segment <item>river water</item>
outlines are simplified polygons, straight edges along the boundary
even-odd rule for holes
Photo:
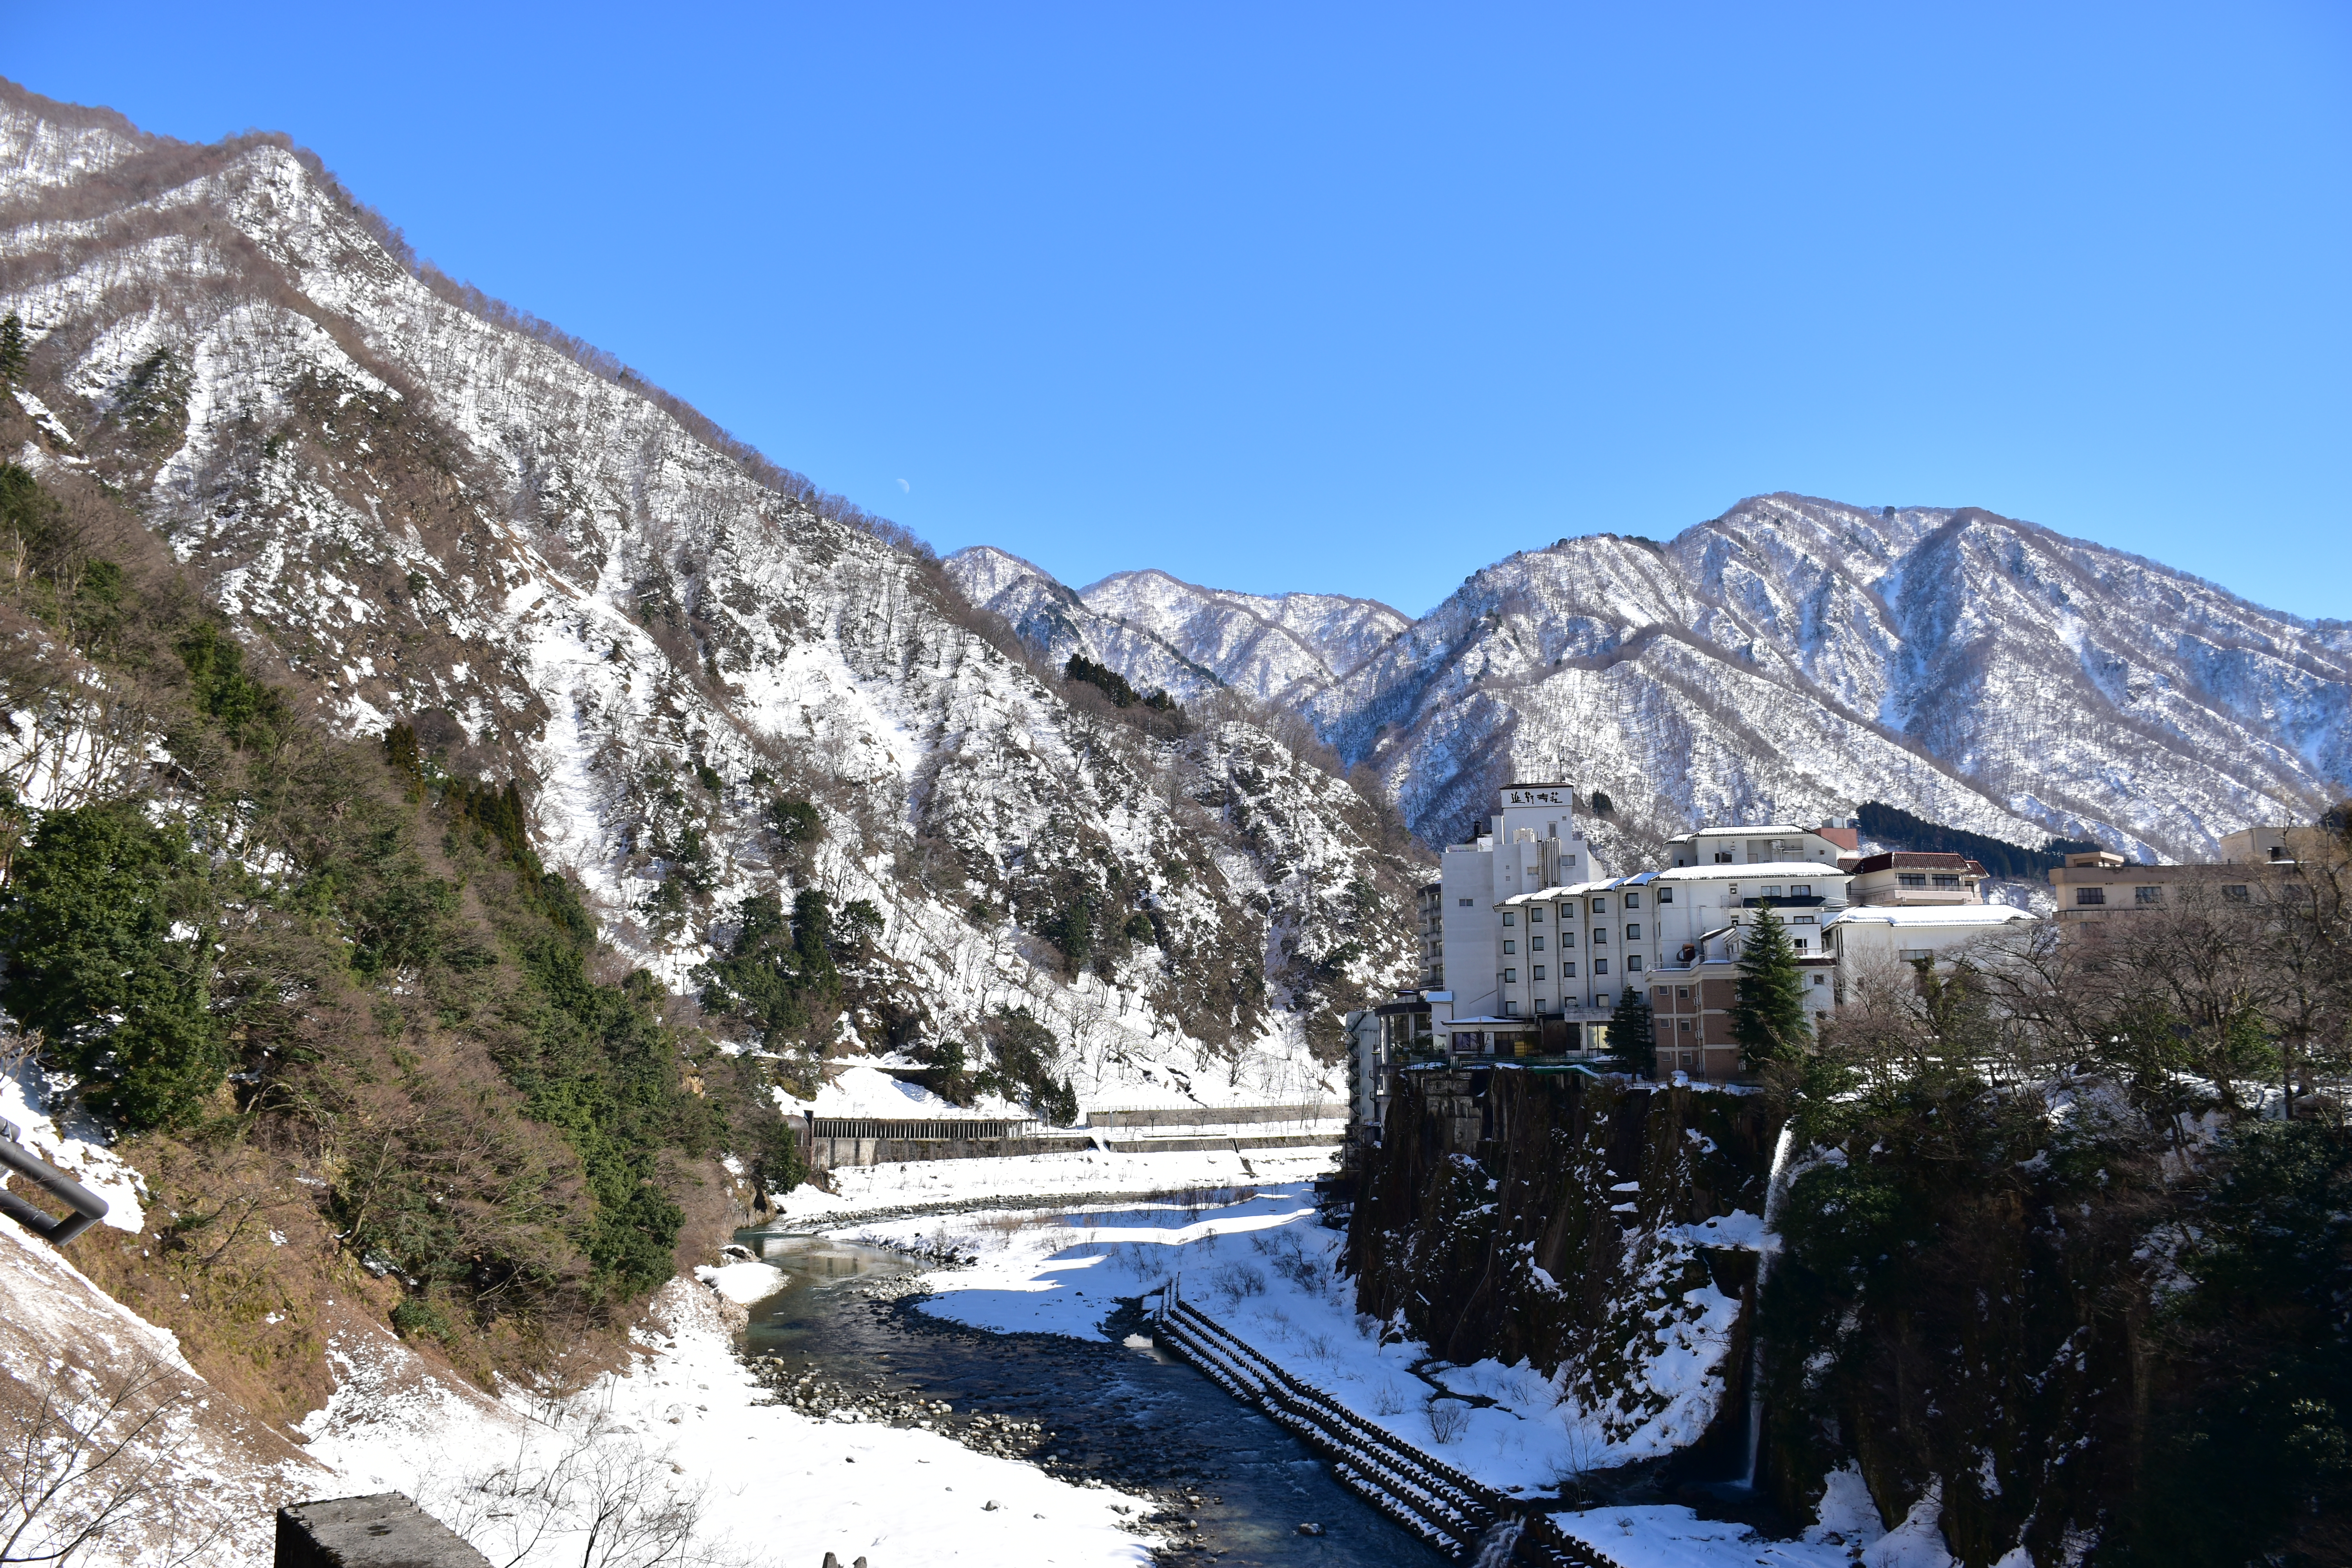
[[[888,1289],[921,1267],[888,1250],[826,1239],[744,1232],[740,1238],[790,1278],[788,1288],[752,1306],[744,1346],[851,1388],[950,1402],[957,1425],[980,1415],[1045,1423],[1041,1454],[1059,1454],[1054,1473],[1152,1494],[1167,1505],[1160,1528],[1181,1540],[1162,1562],[1360,1568],[1386,1565],[1433,1568],[1448,1560],[1338,1484],[1323,1463],[1265,1415],[1240,1404],[1192,1369],[1150,1346],[1141,1316],[1131,1306],[1109,1325],[1115,1342],[1091,1342],[1052,1334],[1005,1335],[976,1331],[930,1315]],[[1321,1535],[1301,1534],[1302,1522],[1322,1526]]]

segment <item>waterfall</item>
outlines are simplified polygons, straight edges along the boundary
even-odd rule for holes
[[[1504,1519],[1492,1527],[1480,1541],[1472,1568],[1507,1568],[1511,1562],[1518,1541],[1526,1528],[1526,1519],[1515,1516]]]
[[[1751,1343],[1748,1420],[1747,1487],[1753,1490],[1759,1472],[1762,1413],[1763,1342],[1760,1329],[1760,1310],[1764,1288],[1778,1246],[1774,1228],[1785,1190],[1785,1173],[1795,1137],[1793,1117],[1780,1130],[1768,1178],[1751,1308]]]

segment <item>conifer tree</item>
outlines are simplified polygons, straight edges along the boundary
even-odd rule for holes
[[[1802,1001],[1801,976],[1785,929],[1769,908],[1765,908],[1742,939],[1739,964],[1738,992],[1731,1020],[1733,1038],[1742,1047],[1745,1062],[1752,1067],[1772,1059],[1790,1059],[1801,1055],[1811,1037]]]
[[[20,382],[27,366],[28,346],[20,315],[12,311],[4,319],[0,319],[0,384],[12,387]]]
[[[1608,1055],[1621,1071],[1640,1075],[1650,1072],[1654,1067],[1656,1044],[1654,1014],[1644,988],[1631,985],[1621,993],[1607,1026]]]

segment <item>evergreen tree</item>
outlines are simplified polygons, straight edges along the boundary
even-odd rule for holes
[[[11,311],[5,319],[0,319],[0,385],[14,386],[21,382],[28,363],[28,346],[20,315]]]
[[[1732,1035],[1742,1047],[1745,1062],[1752,1068],[1770,1059],[1790,1059],[1801,1055],[1811,1036],[1802,1002],[1801,976],[1785,929],[1769,908],[1765,908],[1741,942],[1738,998],[1732,1013]]]
[[[1609,1057],[1621,1071],[1644,1076],[1653,1070],[1655,1061],[1655,1034],[1653,1010],[1644,987],[1630,985],[1621,993],[1605,1030]]]
[[[152,826],[135,800],[42,814],[33,844],[16,854],[0,906],[0,952],[7,963],[0,1002],[24,1026],[43,1036],[49,1062],[79,1076],[86,1103],[134,1130],[186,1122],[200,1114],[233,1064],[231,1050],[211,1015],[211,933],[195,923],[210,910],[205,860],[192,851],[184,828]]]

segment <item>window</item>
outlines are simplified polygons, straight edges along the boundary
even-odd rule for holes
[[[1515,914],[1511,911],[1507,910],[1502,913],[1502,924],[1506,927],[1512,927],[1516,925]]]
[[[1516,941],[1506,939],[1502,944],[1502,952],[1507,954],[1512,954],[1516,952]]]
[[[1531,936],[1530,946],[1530,952],[1540,952],[1544,950],[1545,938],[1540,935]]]
[[[1534,1011],[1538,1014],[1545,1012],[1549,1005],[1548,999],[1538,997],[1534,1004]]]
[[[1932,879],[1932,886],[1938,889],[1958,890],[1961,886],[1961,879],[1956,874],[1936,874]]]
[[[1630,942],[1642,941],[1642,929],[1639,923],[1629,923],[1625,929],[1625,940]]]
[[[1514,1001],[1507,1001],[1504,1005],[1504,1012],[1506,1016],[1516,1016],[1517,1004]]]
[[[1562,944],[1563,948],[1573,945],[1575,941],[1575,932],[1571,931],[1563,931],[1561,934]]]
[[[1474,899],[1464,897],[1458,900],[1458,907],[1469,908],[1474,906]]]
[[[1656,889],[1656,901],[1661,905],[1670,904],[1674,902],[1674,889],[1670,887],[1664,887]]]
[[[1928,949],[1905,949],[1899,951],[1898,957],[1903,961],[1908,963],[1929,960],[1934,957],[1933,951]]]
[[[1608,974],[1609,971],[1609,961],[1605,958],[1596,959],[1594,965],[1596,976]]]
[[[2081,906],[2098,906],[2105,904],[2105,889],[2101,887],[2083,887],[2076,889],[2076,905]]]
[[[1637,953],[1627,955],[1625,962],[1627,972],[1632,973],[1640,973],[1643,969],[1643,962],[1642,955]]]
[[[1687,1000],[1690,994],[1688,987],[1677,987],[1675,991],[1677,1000]]]
[[[1817,973],[1811,977],[1811,984],[1816,987],[1825,986],[1827,983],[1827,976]]]
[[[1782,887],[1777,884],[1765,886],[1761,890],[1761,896],[1769,898],[1778,898],[1782,896]]]
[[[1793,885],[1790,889],[1790,896],[1795,897],[1811,897],[1811,885]]]
[[[1532,979],[1539,983],[1546,978],[1545,965],[1535,965],[1532,969]]]
[[[1679,1031],[1684,1032],[1690,1032],[1693,1023],[1687,1018],[1684,1018],[1679,1021]]]
[[[2246,885],[2225,885],[2220,889],[2225,901],[2235,903],[2248,903],[2250,899],[2249,889]]]
[[[2136,905],[2144,906],[2157,905],[2162,903],[2162,887],[2158,886],[2135,886],[2134,892]]]
[[[1733,862],[1734,857],[1730,852],[1716,852],[1713,858],[1713,863],[1719,864],[1729,864]]]
[[[1928,883],[1926,873],[1907,873],[1898,872],[1896,878],[1899,888],[1911,889],[1925,889]]]
[[[1606,1009],[1610,1006],[1610,995],[1606,993],[1599,993],[1594,995],[1594,1005],[1598,1007]]]
[[[1791,945],[1794,952],[1801,953],[1806,952],[1809,949],[1809,939],[1802,937],[1791,938]]]
[[[1567,963],[1560,965],[1562,979],[1576,979],[1576,965],[1572,963]]]
[[[1633,910],[1640,908],[1640,894],[1636,892],[1630,892],[1623,897],[1622,902],[1624,909]]]
[[[1503,977],[1505,984],[1517,984],[1517,972],[1515,968],[1507,968],[1504,971]]]
[[[1592,899],[1590,904],[1591,912],[1597,914],[1605,913],[1607,910],[1606,900],[1602,899]]]
[[[1596,926],[1590,934],[1590,942],[1594,945],[1605,944],[1610,938],[1606,926]]]
[[[1544,910],[1539,906],[1530,907],[1528,912],[1530,924],[1542,922],[1544,919]]]

